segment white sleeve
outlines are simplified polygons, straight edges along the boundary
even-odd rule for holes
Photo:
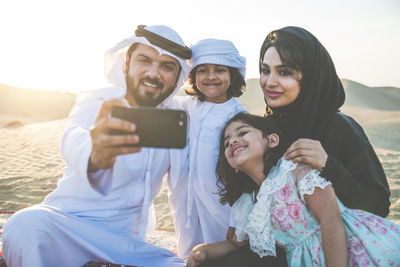
[[[304,197],[304,195],[311,195],[313,194],[316,187],[323,189],[332,184],[324,178],[319,175],[320,173],[318,170],[314,169],[307,165],[305,165],[301,166],[300,163],[294,172],[297,181],[297,185],[301,199],[305,202]]]
[[[242,105],[240,105],[237,112],[236,113],[242,112],[245,113],[249,113],[247,109]]]
[[[174,96],[169,102],[167,108],[182,110],[184,110],[187,112],[188,112],[188,108],[189,96]]]
[[[111,180],[109,179],[97,179],[108,172],[100,170],[88,177],[87,172],[88,163],[92,148],[92,143],[90,133],[90,129],[94,123],[97,114],[102,102],[100,99],[93,99],[89,100],[84,100],[76,103],[69,116],[67,124],[62,137],[60,151],[67,165],[71,168],[83,179],[87,179],[94,189],[104,194],[109,186],[105,181]],[[101,180],[101,183],[97,184],[98,180]]]
[[[236,221],[233,215],[232,211],[231,210],[229,222],[229,226],[233,228],[236,228]]]

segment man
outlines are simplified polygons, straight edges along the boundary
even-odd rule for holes
[[[147,229],[151,229],[152,222],[147,226],[148,218],[154,218],[152,202],[161,187],[163,175],[168,171],[179,172],[175,167],[181,164],[173,164],[169,149],[155,149],[120,146],[128,144],[136,144],[140,138],[135,134],[135,125],[109,116],[112,106],[151,106],[160,108],[171,107],[170,99],[187,78],[189,67],[186,62],[191,53],[177,33],[166,26],[146,26],[140,25],[136,31],[136,35],[124,40],[108,51],[105,58],[105,75],[115,87],[101,89],[78,96],[77,103],[71,112],[61,143],[61,151],[66,162],[64,175],[53,192],[49,194],[41,204],[17,212],[5,225],[3,235],[3,248],[6,261],[9,266],[80,266],[91,260],[146,266],[184,266],[184,262],[169,251],[142,241]],[[109,129],[129,130],[133,135],[121,136],[109,136]]]

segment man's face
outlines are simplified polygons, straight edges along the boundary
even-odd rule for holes
[[[181,68],[179,62],[174,58],[168,55],[160,55],[157,50],[149,46],[141,44],[138,44],[134,51],[132,53],[125,69],[126,75],[127,94],[126,97],[128,101],[131,105],[148,106],[156,106],[169,96],[175,89]]]

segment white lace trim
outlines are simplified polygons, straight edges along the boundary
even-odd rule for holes
[[[299,181],[297,185],[301,199],[305,202],[304,198],[304,194],[311,195],[314,193],[316,187],[323,189],[332,184],[324,178],[319,175],[320,174],[318,170],[313,169],[302,177]]]
[[[266,179],[265,179],[260,188],[257,198],[257,202],[253,205],[251,195],[247,193],[243,194],[233,205],[233,214],[237,223],[236,228],[237,241],[249,240],[251,249],[261,257],[268,256],[276,256],[275,245],[276,241],[274,232],[271,226],[271,220],[270,211],[272,202],[274,198],[274,193],[283,187],[292,171],[296,168],[297,164],[290,161],[287,161],[281,158],[276,166],[272,168]]]
[[[251,211],[253,207],[251,198],[251,194],[245,193],[241,195],[241,197],[233,204],[232,209],[232,211],[234,218],[236,222],[236,228],[235,232],[237,237],[237,240],[240,241],[248,240],[250,238],[249,237],[245,231],[245,228],[248,223],[248,215]]]

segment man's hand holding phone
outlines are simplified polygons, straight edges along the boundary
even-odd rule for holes
[[[118,155],[134,153],[141,151],[141,147],[133,147],[128,145],[136,145],[139,141],[139,136],[135,135],[136,125],[128,121],[110,116],[111,111],[113,106],[127,107],[128,105],[125,99],[112,99],[114,100],[104,101],[101,107],[94,124],[90,131],[92,142],[92,151],[89,159],[88,172],[92,172],[101,169],[107,169],[113,166]],[[111,135],[110,132],[111,129],[133,133],[126,135]]]

